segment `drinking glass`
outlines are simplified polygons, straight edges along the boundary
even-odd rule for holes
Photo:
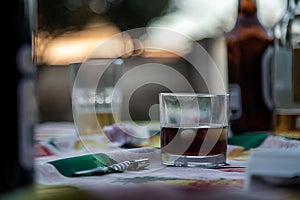
[[[88,61],[81,63],[72,63],[69,65],[72,90],[72,107],[74,120],[77,130],[80,135],[94,134],[103,132],[103,127],[114,124],[120,119],[122,96],[120,85],[122,84],[117,84],[122,74],[123,59],[105,58],[89,59]]]
[[[226,164],[227,142],[228,121],[229,113],[229,94],[215,94],[193,93],[159,93],[160,115],[160,129],[161,157],[162,163],[166,165],[183,166],[218,167]]]

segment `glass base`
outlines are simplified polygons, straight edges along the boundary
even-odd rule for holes
[[[166,153],[162,153],[162,158],[161,156],[162,164],[171,166],[188,167],[196,167],[211,168],[215,168],[226,165],[226,155],[225,153],[209,156],[192,156],[178,155]]]

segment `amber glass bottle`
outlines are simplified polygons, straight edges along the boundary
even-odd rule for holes
[[[255,0],[239,0],[238,5],[238,14],[236,22],[233,28],[228,32],[226,36],[228,63],[228,74],[230,98],[231,114],[230,122],[233,135],[247,132],[260,131],[267,131],[272,129],[272,112],[265,104],[263,100],[262,89],[261,61],[264,52],[269,45],[272,45],[272,36],[260,22],[257,15],[257,5]]]

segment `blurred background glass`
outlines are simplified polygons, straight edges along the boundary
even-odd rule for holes
[[[39,79],[38,85],[40,121],[72,121],[72,113],[69,89],[70,85],[68,63],[82,62],[97,45],[113,35],[131,29],[145,27],[159,27],[173,30],[198,42],[204,47],[214,60],[222,73],[226,82],[227,71],[226,50],[224,34],[232,28],[235,22],[237,13],[237,0],[219,0],[215,1],[205,0],[154,0],[150,1],[130,0],[38,0],[38,31],[36,40],[36,50]],[[182,59],[162,52],[146,52],[141,56],[129,57],[124,64],[124,70],[130,70],[132,63],[139,64],[157,61],[171,66],[190,80],[196,91],[206,92],[207,88],[200,76],[196,74],[193,68]],[[141,86],[130,98],[130,107],[131,117],[135,120],[146,120],[150,117],[148,112],[151,105],[158,103],[158,93],[167,89],[159,85],[152,84]],[[258,0],[258,10],[260,21],[270,29],[281,16],[285,8],[286,0]],[[179,48],[186,47],[185,41],[178,41],[171,37],[151,32],[151,39],[163,41],[168,48]],[[143,77],[133,77],[132,81],[124,84],[123,92],[125,96],[127,91],[136,80]],[[104,56],[109,56],[110,51],[108,46]],[[159,116],[155,112],[156,119]],[[150,77],[156,74],[149,74]],[[166,75],[166,78],[173,78]],[[203,62],[206,62],[204,57]]]

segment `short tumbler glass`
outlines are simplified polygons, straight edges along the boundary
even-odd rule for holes
[[[229,112],[229,94],[219,94],[187,93],[159,93],[160,115],[160,132],[161,154],[161,160],[164,165],[181,166],[186,166],[190,167],[194,166],[211,168],[221,166],[226,164],[227,143],[227,136]]]

